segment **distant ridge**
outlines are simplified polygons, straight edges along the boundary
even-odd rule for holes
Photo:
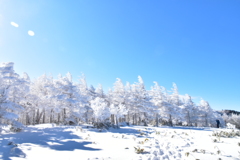
[[[239,111],[231,110],[224,110],[220,111],[222,114],[226,113],[228,115],[235,114],[240,115],[240,112]]]

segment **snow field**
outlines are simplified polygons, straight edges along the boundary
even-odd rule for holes
[[[198,159],[203,160],[218,160],[219,158],[223,160],[230,160],[239,159],[240,146],[237,145],[240,141],[238,136],[230,138],[218,137],[212,136],[213,131],[223,131],[231,132],[231,130],[225,129],[201,128],[167,127],[156,127],[130,126],[122,127],[119,129],[101,130],[93,128],[87,128],[86,125],[78,126],[58,126],[50,124],[41,124],[43,125],[38,125],[26,127],[22,132],[16,133],[6,132],[0,135],[0,140],[1,144],[0,149],[0,159],[9,160],[20,160],[18,159],[36,160],[40,159],[49,160],[55,159],[62,160],[93,160],[97,159],[106,160],[185,160],[194,160]],[[218,139],[218,141],[214,143],[214,139]],[[12,144],[8,145],[10,141]]]

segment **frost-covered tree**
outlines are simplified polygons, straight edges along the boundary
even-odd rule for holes
[[[126,107],[124,107],[126,106],[122,104],[118,104],[117,106],[113,104],[111,104],[110,109],[111,115],[112,113],[115,117],[116,121],[116,125],[119,126],[118,119],[121,118],[128,113],[128,111]]]
[[[125,96],[126,96],[125,92],[125,88],[120,78],[117,78],[116,82],[114,84],[112,95],[112,103],[114,103],[116,105],[120,104],[124,104],[125,102]]]
[[[131,93],[129,97],[129,101],[131,106],[130,111],[130,112],[133,116],[133,123],[135,124],[139,124],[142,122],[144,122],[145,126],[147,121],[148,121],[147,116],[148,115],[152,114],[152,110],[153,112],[154,108],[150,100],[151,99],[147,91],[146,91],[144,83],[142,78],[140,77],[142,76],[138,76],[138,82],[131,85]]]
[[[53,82],[53,77],[43,74],[43,75],[34,80],[30,87],[30,95],[28,96],[29,100],[29,105],[31,108],[33,124],[46,123],[47,120],[45,119],[48,117],[52,117],[52,114],[54,110],[58,110],[56,102],[53,96],[56,93],[55,90]]]
[[[187,93],[183,98],[184,103],[180,106],[182,113],[182,122],[188,125],[188,126],[192,126],[194,122],[195,123],[196,123],[198,118],[196,113],[197,113],[196,107],[193,101],[192,100],[191,95],[190,97]]]
[[[14,63],[12,62],[8,62],[6,63],[2,63],[0,66],[0,123],[5,124],[10,124],[19,126],[21,124],[16,120],[19,118],[19,114],[23,111],[23,106],[22,108],[19,104],[21,100],[20,95],[17,95],[18,87],[20,87],[21,83],[21,79],[20,79],[18,74],[13,70]]]
[[[155,122],[156,126],[158,127],[159,119],[159,115],[164,103],[164,99],[162,91],[162,87],[156,82],[153,83],[156,85],[154,85],[149,93],[151,97],[151,102],[152,102],[155,107],[156,105],[155,114],[155,119],[156,117]]]
[[[180,104],[179,101],[178,92],[174,92],[178,90],[175,90],[176,88],[173,89],[173,94],[171,95],[169,95],[164,87],[161,87],[161,91],[162,99],[161,106],[158,110],[158,112],[160,116],[162,121],[164,121],[161,123],[166,123],[172,126],[174,121],[177,124],[180,119],[180,113],[178,104]],[[176,86],[175,84],[174,86]]]
[[[126,105],[126,96],[127,96],[125,92],[125,88],[121,80],[122,79],[117,78],[116,82],[114,83],[113,90],[109,90],[108,96],[108,100],[111,105],[111,114],[112,112],[111,119],[112,123],[114,123],[118,125],[119,118],[123,118],[123,114],[124,115],[128,114],[124,112],[124,107],[126,111],[125,103]],[[119,113],[122,111],[124,113]]]
[[[105,122],[107,118],[108,119],[109,118],[111,114],[110,112],[110,108],[109,108],[107,103],[106,100],[105,100],[102,98],[98,97],[96,98],[90,102],[91,104],[91,108],[93,109],[94,115],[96,119],[97,124],[99,122]]]
[[[84,103],[82,103],[84,107],[85,112],[83,116],[84,121],[87,123],[89,123],[90,119],[94,118],[93,117],[93,111],[91,107],[90,106],[90,101],[96,98],[97,94],[95,91],[95,89],[92,85],[90,88],[88,88],[86,78],[84,74],[83,73],[79,80],[80,83],[79,84],[75,84],[77,85],[79,94],[82,96],[82,101],[84,101]]]
[[[234,114],[227,115],[225,112],[221,117],[224,121],[224,124],[231,123],[229,124],[235,125],[236,128],[240,129],[240,115]],[[222,123],[221,120],[220,123]]]
[[[215,118],[213,113],[214,113],[208,102],[202,99],[200,102],[200,105],[198,107],[200,111],[199,118],[200,116],[200,119],[202,122],[204,126],[208,126],[212,124],[215,124],[216,119]]]
[[[28,97],[30,92],[30,88],[31,82],[29,77],[27,73],[24,72],[20,78],[20,84],[14,89],[14,93],[15,101],[17,100],[17,103],[24,108],[24,113],[23,111],[20,115],[19,121],[24,124],[30,124],[30,121],[28,113],[29,109]]]
[[[176,84],[174,83],[173,82],[172,95],[170,97],[170,103],[174,104],[172,105],[180,106],[181,104],[180,105],[179,95],[178,88]]]
[[[105,95],[101,84],[99,84],[95,91],[97,97],[104,98],[106,98],[106,95]]]
[[[56,80],[54,82],[54,86],[57,94],[55,96],[60,105],[58,106],[62,106],[61,108],[63,116],[62,117],[64,122],[66,123],[70,121],[77,123],[82,118],[84,113],[85,113],[85,109],[84,108],[86,104],[85,96],[82,96],[77,87],[72,81],[72,77],[70,73],[69,73],[65,76],[67,77],[60,77]]]
[[[186,123],[187,125],[212,126],[216,124],[216,119],[219,119],[223,125],[223,118],[212,109],[207,101],[201,100],[200,105],[195,105],[189,95],[180,95],[176,84],[174,82],[170,95],[163,86],[159,86],[156,81],[150,91],[146,89],[142,78],[138,75],[138,82],[132,84],[128,83],[124,86],[120,78],[117,79],[112,88],[106,94],[100,84],[96,89],[92,86],[88,87],[85,75],[81,75],[79,83],[73,83],[72,76],[69,72],[66,76],[59,76],[55,79],[51,76],[43,75],[33,81],[30,80],[29,76],[25,73],[20,77],[13,69],[14,63],[8,62],[0,65],[0,123],[13,124],[18,121],[24,124],[55,123],[66,123],[70,121],[75,122],[85,121],[89,123],[94,122],[104,122],[108,120],[115,124],[126,121],[138,125],[143,123],[147,126],[147,123],[155,121],[157,126],[159,121],[163,124],[171,125],[176,124]],[[223,116],[225,121],[238,124],[239,120],[238,115],[227,116]]]

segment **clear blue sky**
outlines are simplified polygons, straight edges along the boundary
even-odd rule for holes
[[[231,109],[240,110],[240,0],[154,0],[150,1],[142,0],[75,0],[67,1],[33,0],[0,0],[0,62],[11,61],[15,63],[15,71],[20,74],[25,71],[33,79],[45,73],[51,73],[56,77],[59,73],[64,74],[71,72],[76,82],[82,72],[86,75],[88,85],[97,86],[100,82],[106,90],[111,87],[117,78],[121,78],[124,83],[128,81],[132,83],[137,81],[137,76],[141,75],[148,90],[155,80],[170,91],[173,81],[178,85],[180,94],[189,94],[197,99],[201,97],[209,102],[213,109]],[[34,36],[28,36],[29,29],[35,32]],[[19,27],[11,26],[11,22],[17,23]]]

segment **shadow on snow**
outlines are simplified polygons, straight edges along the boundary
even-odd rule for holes
[[[3,155],[0,159],[9,160],[10,160],[10,157],[22,157],[22,158],[26,157],[26,154],[17,146],[12,145],[8,145],[9,142],[13,142],[15,144],[20,145],[24,143],[28,143],[36,145],[38,145],[58,151],[72,151],[76,149],[83,150],[95,151],[99,151],[100,149],[91,148],[91,147],[84,146],[92,143],[84,141],[78,142],[74,140],[78,139],[76,140],[82,140],[82,138],[76,135],[72,134],[72,132],[70,131],[64,131],[65,128],[58,127],[50,128],[43,128],[41,129],[33,127],[27,127],[23,132],[7,134],[3,135],[0,136],[0,156]]]

